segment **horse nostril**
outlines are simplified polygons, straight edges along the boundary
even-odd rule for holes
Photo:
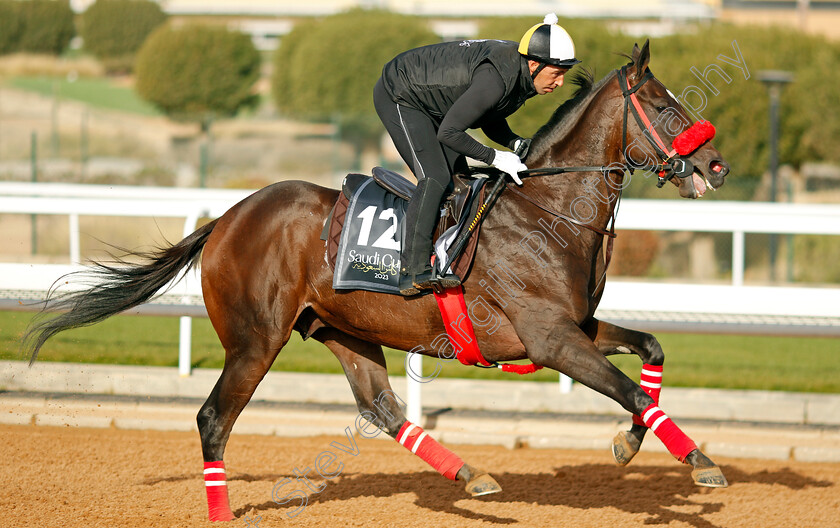
[[[719,160],[713,160],[709,165],[710,170],[714,173],[720,176],[726,176],[730,169],[729,165],[725,161]]]

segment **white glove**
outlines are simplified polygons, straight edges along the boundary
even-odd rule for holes
[[[510,175],[514,182],[521,186],[522,182],[518,175],[519,172],[528,170],[517,155],[512,152],[510,152],[495,150],[495,156],[491,164],[494,167]]]

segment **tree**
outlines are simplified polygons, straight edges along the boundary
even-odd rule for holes
[[[352,142],[358,154],[366,147],[376,146],[384,130],[374,110],[372,99],[373,86],[381,74],[382,66],[402,51],[441,40],[428,27],[427,22],[418,18],[377,10],[354,9],[348,12],[297,25],[283,40],[274,57],[273,98],[279,110],[293,117],[324,121],[338,121],[343,138]]]
[[[69,4],[69,0],[31,0],[24,2],[20,2],[21,24],[21,34],[18,46],[20,51],[58,55],[64,51],[75,34],[74,15]]]
[[[20,2],[13,0],[0,0],[0,55],[15,52],[19,44],[20,33],[22,28]]]
[[[165,22],[167,17],[156,2],[149,0],[97,0],[82,14],[80,32],[86,49],[102,61],[108,71],[121,73],[131,70],[136,53],[147,37],[153,30]]]
[[[194,25],[181,28],[161,27],[151,34],[138,52],[135,67],[137,93],[173,118],[200,121],[206,126],[214,116],[232,116],[242,107],[254,105],[258,99],[251,89],[259,76],[260,57],[249,37],[242,33],[220,28]]]

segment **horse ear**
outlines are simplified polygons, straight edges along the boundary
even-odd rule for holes
[[[649,39],[645,41],[645,42],[640,51],[637,46],[634,46],[634,60],[636,67],[636,77],[639,78],[644,74],[648,67],[650,58]]]
[[[631,60],[635,63],[638,59],[640,52],[640,48],[639,48],[637,43],[634,43],[634,47],[631,54]]]

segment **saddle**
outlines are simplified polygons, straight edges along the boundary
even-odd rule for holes
[[[441,207],[441,216],[438,222],[434,237],[435,241],[445,232],[460,221],[474,217],[484,198],[486,177],[472,178],[457,174],[453,178],[453,191],[444,198]],[[320,238],[326,241],[326,260],[334,271],[342,231],[350,199],[358,188],[372,177],[367,175],[351,173],[346,176],[342,185],[342,190],[330,214],[326,220]],[[372,172],[374,182],[387,191],[409,203],[416,185],[396,172],[380,167],[375,167]],[[478,229],[474,229],[461,255],[455,257],[449,266],[455,274],[465,280],[470,268],[478,242]]]

